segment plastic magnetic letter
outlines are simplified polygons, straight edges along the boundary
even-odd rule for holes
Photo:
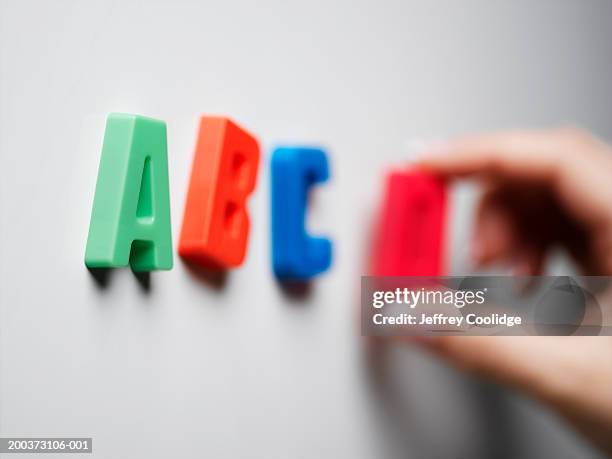
[[[392,171],[387,177],[385,195],[382,208],[373,258],[373,274],[380,276],[440,276],[444,274],[443,248],[446,204],[446,193],[444,183],[429,174],[414,170]]]
[[[271,191],[272,255],[273,269],[276,277],[282,280],[307,280],[329,268],[332,260],[332,242],[326,238],[310,236],[305,230],[306,210],[309,189],[314,185],[325,181],[330,177],[327,156],[323,150],[314,148],[288,147],[280,147],[273,152],[271,163]]]
[[[253,136],[225,117],[201,117],[197,143],[194,156],[179,245],[179,255],[187,261],[211,269],[225,269],[240,266],[243,262],[246,254],[250,224],[245,201],[255,188],[260,155],[258,142]]]
[[[136,115],[111,113],[107,120],[85,255],[85,264],[91,268],[104,268],[130,266],[135,271],[168,270],[173,266],[170,215],[166,126],[164,122]]]

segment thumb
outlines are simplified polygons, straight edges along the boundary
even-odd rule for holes
[[[551,356],[558,355],[557,337],[493,336],[435,336],[419,341],[426,349],[450,362],[456,366],[469,372],[527,392],[540,399],[550,399],[555,391],[555,383],[556,375],[565,380],[565,375],[559,375],[558,363]]]

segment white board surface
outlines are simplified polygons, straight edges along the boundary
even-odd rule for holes
[[[376,207],[385,169],[407,160],[406,146],[413,138],[436,139],[474,130],[578,124],[608,138],[612,136],[612,3],[604,1],[489,2],[329,1],[40,1],[0,0],[0,436],[82,436],[94,438],[94,458],[233,458],[558,457],[596,456],[549,413],[521,398],[461,375],[417,351],[396,348],[375,357],[367,354],[357,326],[356,310],[371,211]],[[257,189],[250,202],[252,230],[247,261],[218,288],[193,275],[176,257],[173,271],[154,273],[145,290],[129,270],[114,271],[106,288],[100,288],[82,264],[106,115],[114,111],[142,114],[167,121],[173,234],[176,247],[200,114],[227,114],[259,137],[264,155]],[[284,295],[271,276],[269,250],[269,150],[279,143],[315,144],[329,149],[333,179],[316,192],[310,222],[312,229],[334,239],[335,260],[331,271],[316,281],[310,294],[300,298]],[[468,270],[462,242],[469,235],[470,195],[459,193],[454,201],[451,253],[453,274]]]

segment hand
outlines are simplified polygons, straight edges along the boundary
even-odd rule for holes
[[[420,162],[419,166],[445,178],[476,178],[483,182],[485,191],[478,208],[472,251],[476,263],[480,266],[498,262],[512,263],[520,275],[541,275],[546,256],[552,248],[559,246],[567,250],[586,275],[612,275],[612,152],[609,146],[574,128],[560,130],[513,132],[466,137],[439,147]],[[612,454],[612,337],[463,337],[443,336],[419,340],[427,349],[449,360],[461,368],[524,391],[552,407],[595,444]]]
[[[446,178],[466,177],[482,179],[486,191],[480,202],[472,247],[475,260],[480,266],[500,261],[514,263],[522,275],[541,274],[543,261],[550,249],[558,245],[567,249],[581,267],[585,275],[612,275],[612,148],[589,135],[573,128],[550,131],[514,132],[466,137],[445,145],[421,162],[421,167]]]

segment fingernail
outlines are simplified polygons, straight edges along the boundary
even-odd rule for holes
[[[403,153],[407,161],[411,163],[418,162],[421,158],[420,152],[424,149],[429,142],[421,138],[412,138],[405,141],[403,147]]]
[[[405,154],[410,162],[416,163],[428,158],[447,155],[450,151],[450,143],[443,140],[427,140],[418,138],[414,138],[404,142],[404,148]]]
[[[423,158],[432,157],[445,156],[451,153],[451,142],[444,140],[436,140],[428,143],[424,145],[422,149],[418,151],[418,155]]]

